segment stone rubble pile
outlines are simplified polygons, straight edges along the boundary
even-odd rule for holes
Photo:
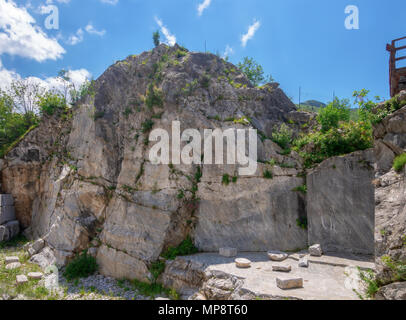
[[[278,277],[276,280],[277,287],[283,290],[303,288],[303,278],[295,277]],[[322,248],[320,244],[315,244],[310,246],[308,250],[308,254],[299,254],[300,259],[297,265],[301,268],[308,268],[309,264],[308,255],[316,257],[321,257],[323,254]],[[272,261],[278,262],[282,262],[289,258],[289,254],[279,251],[268,251],[267,254],[268,258]],[[219,255],[231,258],[237,256],[238,250],[235,248],[219,248]],[[251,268],[251,261],[248,259],[239,257],[235,259],[235,264],[237,268]],[[272,265],[272,271],[282,273],[289,273],[293,270],[291,265]]]
[[[19,222],[16,219],[14,205],[14,201],[12,196],[8,194],[0,194],[0,242],[6,241],[10,240],[19,234],[20,230]]]

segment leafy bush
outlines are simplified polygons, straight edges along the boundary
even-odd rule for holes
[[[230,184],[230,176],[228,174],[224,174],[222,178],[222,184],[226,185],[226,186]]]
[[[395,158],[394,161],[393,167],[395,170],[395,171],[399,173],[400,172],[403,170],[406,164],[406,153],[403,154]]]
[[[179,246],[175,248],[173,247],[169,247],[161,256],[166,259],[170,260],[174,260],[177,256],[183,256],[190,255],[194,254],[198,252],[198,250],[194,245],[189,235]]]
[[[271,171],[267,170],[265,170],[263,174],[263,177],[266,179],[272,179],[273,177],[273,175]]]
[[[98,267],[97,263],[95,258],[87,254],[87,251],[85,251],[80,255],[79,255],[67,265],[64,275],[68,281],[75,279],[88,277],[93,274],[97,271]]]
[[[153,127],[154,126],[154,122],[150,119],[148,119],[142,123],[142,127],[141,129],[142,133],[146,133],[150,131]]]
[[[350,119],[350,110],[349,101],[346,99],[340,101],[337,97],[335,100],[329,104],[324,108],[320,109],[319,113],[317,117],[317,121],[321,124],[321,131],[325,132],[332,128],[338,128],[339,122],[342,121],[348,122]]]
[[[252,83],[254,86],[258,86],[261,84],[265,82],[273,82],[273,80],[271,76],[265,77],[263,67],[251,58],[247,57],[244,57],[243,61],[238,63],[237,66],[247,77]]]
[[[44,114],[51,115],[55,114],[55,112],[62,111],[66,109],[66,100],[61,94],[57,93],[50,92],[46,92],[43,96],[39,97],[39,105],[41,114],[44,115]]]
[[[319,131],[303,136],[294,142],[296,151],[298,151],[305,161],[305,166],[308,167],[321,162],[328,158],[346,154],[356,151],[371,148],[373,145],[372,129],[370,123],[349,121],[348,123],[341,123],[338,128],[332,128],[325,132]]]
[[[156,47],[160,45],[160,35],[159,31],[155,31],[153,34],[153,42],[155,46]]]
[[[147,96],[145,102],[148,107],[148,108],[152,109],[155,106],[162,107],[163,105],[163,96],[162,91],[158,89],[152,84],[150,84],[147,91]]]
[[[165,268],[165,262],[163,261],[157,261],[153,263],[152,263],[149,269],[155,281],[157,280],[160,275],[164,272]]]
[[[285,124],[282,124],[278,130],[272,133],[272,140],[279,145],[282,149],[287,150],[289,149],[289,146],[292,141],[293,133],[291,129]]]

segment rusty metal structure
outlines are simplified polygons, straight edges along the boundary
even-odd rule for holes
[[[396,47],[396,43],[402,40],[406,39],[406,37],[396,39],[391,42],[391,44],[387,44],[386,50],[390,52],[390,61],[389,66],[390,70],[389,75],[390,73],[390,92],[391,98],[397,94],[401,91],[406,89],[406,67],[397,68],[396,63],[398,61],[406,59],[406,56],[401,56],[397,57],[397,53],[398,51],[406,49],[406,46]]]

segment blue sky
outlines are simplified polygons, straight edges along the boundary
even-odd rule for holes
[[[204,51],[205,40],[209,52],[224,54],[227,47],[231,48],[230,61],[236,63],[246,56],[250,56],[262,64],[266,72],[281,84],[282,89],[297,102],[299,87],[302,86],[302,100],[314,99],[326,102],[332,99],[333,93],[342,98],[350,98],[354,90],[365,88],[371,90],[372,96],[388,97],[388,54],[385,50],[386,43],[395,38],[406,36],[404,17],[406,2],[402,0],[213,0],[45,0],[19,1],[0,0],[0,34],[0,80],[6,77],[35,77],[46,79],[55,76],[60,69],[81,70],[81,75],[89,73],[96,79],[111,64],[132,54],[138,54],[153,47],[151,35],[158,27],[158,20],[178,42],[192,51]],[[44,24],[47,14],[41,14],[41,6],[56,5],[59,10],[59,30],[47,30]],[[359,9],[359,30],[347,30],[343,24],[347,16],[344,11],[347,5],[356,5]],[[24,28],[31,28],[26,38],[17,34],[13,38],[5,28],[6,24],[20,24],[13,32],[18,34]],[[244,47],[241,38],[255,22],[257,27]],[[33,18],[32,22],[16,21],[22,18],[16,10],[24,11]],[[12,10],[10,4],[14,6],[15,19],[6,22],[5,9]],[[199,16],[198,6],[204,2],[206,6]],[[40,38],[36,38],[35,32],[42,34]]]

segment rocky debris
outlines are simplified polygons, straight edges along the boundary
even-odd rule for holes
[[[278,288],[285,290],[290,289],[303,288],[303,279],[301,278],[282,278],[278,277],[276,280],[276,285],[277,283]]]
[[[272,271],[281,272],[291,272],[292,268],[291,266],[285,266],[273,265],[272,267]]]
[[[238,268],[250,268],[251,266],[251,261],[247,259],[243,258],[237,258],[236,260],[235,258],[235,263]]]
[[[230,257],[235,257],[237,254],[237,249],[235,248],[220,248],[219,250],[219,254],[222,256],[232,258]]]
[[[16,278],[17,285],[21,285],[26,283],[28,282],[28,278],[24,275],[17,275]]]
[[[6,257],[5,259],[5,263],[6,265],[11,263],[15,263],[19,262],[19,257],[13,256],[9,256],[11,257]]]
[[[267,255],[271,261],[282,261],[286,260],[289,256],[288,254],[283,252],[277,251],[268,251]]]
[[[206,274],[206,279],[204,283],[200,292],[207,300],[234,300],[233,296],[239,289],[242,285],[243,281],[234,276],[218,271],[211,271]]]
[[[12,270],[20,268],[22,266],[20,262],[13,262],[15,263],[10,263],[6,265],[6,269],[8,270]]]
[[[54,264],[56,263],[56,259],[53,252],[49,247],[45,247],[41,252],[32,256],[29,261],[38,265],[44,270],[49,266]]]
[[[374,160],[374,151],[370,149],[356,152],[343,156],[330,158],[324,161],[307,175],[307,212],[309,243],[320,243],[325,252],[331,252],[372,255],[374,251],[374,236],[375,214],[374,187],[372,183],[375,177],[373,164]]]
[[[37,280],[41,280],[43,277],[43,273],[39,272],[30,272],[32,273],[28,273],[28,278],[30,279]]]
[[[309,247],[309,252],[310,256],[321,257],[323,254],[322,248],[320,244],[316,244]]]
[[[406,300],[406,282],[396,282],[398,283],[393,283],[386,286],[380,288],[375,297],[375,299],[380,300]]]
[[[308,258],[304,257],[302,259],[301,257],[298,263],[298,266],[302,268],[307,268],[309,267],[309,263]]]

